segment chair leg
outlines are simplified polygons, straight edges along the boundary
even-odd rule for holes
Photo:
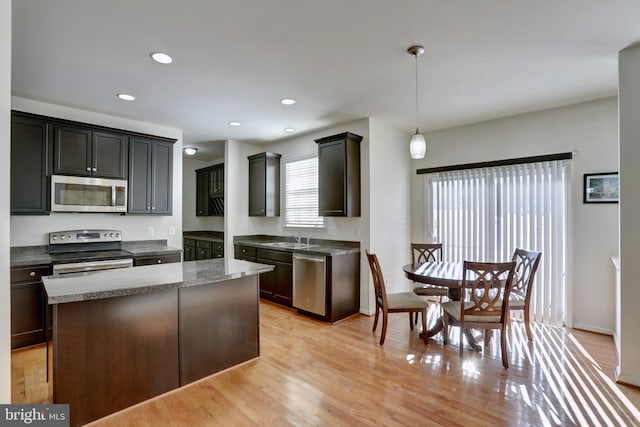
[[[386,334],[387,326],[387,313],[383,311],[382,324],[382,330],[381,334],[380,343],[378,344],[383,345],[384,343]]]
[[[463,357],[464,342],[464,338],[465,334],[464,333],[464,329],[461,324],[460,328],[459,347],[459,355],[461,360]]]
[[[429,344],[428,343],[427,330],[426,324],[427,326],[427,308],[422,309],[422,335],[425,345]],[[416,319],[418,315],[416,311]]]
[[[504,368],[508,368],[509,367],[507,351],[506,335],[506,329],[503,327],[501,331],[501,348],[502,360]]]
[[[413,331],[414,327],[413,316],[413,312],[409,312],[409,320],[410,330]],[[416,319],[417,317],[417,312],[416,314]]]
[[[532,333],[530,323],[530,314],[528,308],[524,310],[524,319],[525,327],[528,339],[529,342],[533,341]]]
[[[492,337],[493,330],[491,329],[485,329],[483,333],[484,333],[484,346],[487,347],[490,345],[490,341]]]
[[[375,317],[373,326],[372,331],[373,332],[375,332],[377,327],[379,316],[379,308],[377,304],[376,303],[375,313]]]
[[[448,316],[445,312],[442,317],[443,327],[442,331],[443,339],[443,345],[447,345],[448,341],[448,327],[449,321]]]

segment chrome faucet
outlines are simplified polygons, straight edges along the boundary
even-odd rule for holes
[[[303,239],[301,232],[298,232],[297,235],[294,236],[296,241],[298,244],[302,243],[302,239]]]

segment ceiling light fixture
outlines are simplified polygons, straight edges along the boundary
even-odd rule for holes
[[[120,93],[116,95],[119,99],[127,101],[131,101],[135,100],[135,97],[129,94],[124,93]]]
[[[236,121],[231,121],[227,123],[231,126],[232,126],[236,127],[241,125],[241,123]]]
[[[415,57],[415,83],[416,105],[416,130],[410,141],[410,154],[412,159],[421,159],[425,157],[426,151],[426,141],[423,135],[419,133],[419,128],[418,124],[419,120],[419,102],[418,79],[418,56],[423,54],[425,51],[424,47],[419,45],[415,45],[408,48],[407,52]]]
[[[184,153],[190,156],[194,155],[197,153],[198,149],[194,147],[185,147],[184,149]]]
[[[284,105],[292,105],[296,103],[296,100],[295,100],[291,98],[284,98],[280,100],[280,103]]]
[[[290,133],[292,133],[296,131],[296,129],[294,128],[285,128],[284,131]]]
[[[162,64],[169,64],[173,62],[173,58],[170,56],[164,53],[160,52],[155,52],[150,54],[151,58],[156,62]]]

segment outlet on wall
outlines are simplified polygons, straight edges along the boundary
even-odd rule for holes
[[[175,226],[170,226],[168,232],[169,235],[175,235],[176,233],[176,231]]]
[[[154,228],[152,227],[147,227],[147,235],[149,236],[153,236],[154,234]]]

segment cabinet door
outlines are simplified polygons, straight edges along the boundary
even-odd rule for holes
[[[152,192],[151,196],[152,204],[151,209],[153,214],[166,215],[171,215],[172,211],[172,175],[173,153],[173,143],[154,142],[152,154]]]
[[[93,132],[92,141],[92,175],[98,177],[122,179],[126,179],[127,175],[127,160],[128,156],[127,147],[127,137],[123,135],[114,134],[102,132]]]
[[[336,142],[320,144],[318,152],[319,156],[318,160],[319,164],[319,215],[322,216],[344,215],[346,202],[345,191],[345,180],[346,168],[345,145],[341,140]]]
[[[46,179],[48,168],[48,153],[53,134],[53,127],[49,123],[36,119],[12,115],[11,131],[11,214],[43,214],[48,212],[47,188]]]
[[[209,248],[198,247],[200,248],[196,248],[196,260],[212,259],[212,250]]]
[[[152,142],[145,140],[132,138],[129,142],[129,170],[128,193],[128,213],[151,213],[151,195],[149,190],[151,187],[151,160]]]
[[[92,133],[90,129],[73,127],[60,125],[55,125],[54,154],[53,152],[54,163],[53,170],[54,174],[67,174],[83,176],[90,176],[92,172],[91,157]]]
[[[274,300],[282,305],[292,306],[293,277],[292,264],[282,263],[277,263],[275,271],[276,279],[274,293]]]
[[[224,196],[224,164],[220,164],[212,167],[209,173],[209,195],[212,197],[219,197]]]
[[[190,261],[195,260],[195,246],[184,246],[184,261]]]
[[[31,282],[33,283],[11,284],[11,347],[16,348],[41,342],[45,340],[45,313],[43,292],[41,282]]]
[[[274,270],[260,274],[260,280],[259,278],[260,288],[260,297],[266,299],[273,300],[274,298],[276,286],[276,273],[277,265]],[[257,262],[262,263],[268,263],[273,264],[273,262],[258,259]]]
[[[249,159],[249,216],[266,216],[266,157],[257,157]]]
[[[209,170],[202,170],[196,171],[196,216],[209,216]]]

